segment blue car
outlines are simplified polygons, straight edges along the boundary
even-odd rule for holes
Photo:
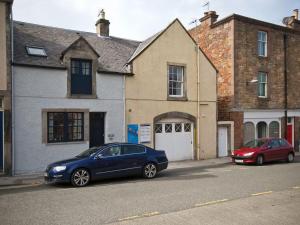
[[[158,172],[167,168],[168,164],[168,160],[164,151],[159,151],[143,145],[138,144],[120,143],[112,143],[97,147],[93,147],[84,151],[80,154],[73,158],[53,163],[48,166],[44,174],[45,181],[52,183],[60,183],[64,182],[71,183],[73,186],[80,187],[86,186],[90,181],[101,179],[137,175],[141,175],[148,179],[154,178]]]

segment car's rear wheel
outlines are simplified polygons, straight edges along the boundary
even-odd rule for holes
[[[287,157],[287,161],[288,163],[292,163],[294,161],[294,157],[293,153],[289,153]]]
[[[81,169],[77,169],[72,173],[71,180],[72,185],[76,187],[81,187],[85,186],[89,183],[90,179],[90,174],[88,170],[83,168],[79,168]]]
[[[147,163],[144,168],[143,171],[143,176],[148,179],[151,179],[155,177],[157,173],[157,166],[153,163]]]
[[[264,159],[262,155],[258,155],[256,161],[256,165],[260,166],[263,165],[264,161]]]

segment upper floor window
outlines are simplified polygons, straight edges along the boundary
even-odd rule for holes
[[[84,123],[84,114],[80,112],[81,113],[75,112],[48,112],[47,120],[48,122],[48,143],[62,142],[83,141],[84,137],[83,133]]]
[[[267,96],[267,73],[263,72],[259,72],[258,77],[258,97],[266,98]]]
[[[71,62],[71,94],[83,94],[88,95],[92,94],[92,62],[89,60],[76,59],[72,59]]]
[[[267,55],[267,32],[262,31],[258,31],[258,55],[261,56],[266,57]]]
[[[168,93],[170,97],[183,97],[184,95],[184,67],[182,66],[169,65],[168,70],[168,86],[169,88]]]

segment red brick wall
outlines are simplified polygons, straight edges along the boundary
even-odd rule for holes
[[[218,120],[229,120],[230,116],[229,111],[232,106],[233,100],[233,77],[232,73],[233,67],[233,29],[233,23],[229,22],[213,28],[209,25],[210,19],[202,22],[200,26],[191,30],[190,33],[202,49],[219,71],[218,78]]]

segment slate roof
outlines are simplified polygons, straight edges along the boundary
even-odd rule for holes
[[[53,27],[45,26],[22,22],[14,21],[14,63],[18,65],[39,66],[58,68],[64,69],[64,65],[62,64],[60,59],[62,52],[81,36],[91,45],[100,56],[99,59],[98,71],[114,72],[119,73],[126,73],[127,71],[124,67],[141,42],[113,37],[99,37],[96,33],[84,32]],[[48,57],[29,56],[26,50],[26,46],[44,47]]]

